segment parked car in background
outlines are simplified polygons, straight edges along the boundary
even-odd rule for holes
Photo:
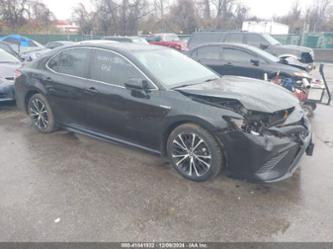
[[[317,107],[314,103],[308,101],[309,89],[313,80],[309,73],[306,71],[294,66],[288,65],[286,59],[281,59],[262,50],[252,46],[241,44],[215,43],[202,45],[192,50],[188,53],[192,58],[205,65],[222,75],[232,75],[241,76],[265,80],[267,80],[284,87],[294,94],[300,101],[304,110],[306,111],[308,116],[312,116],[313,112]]]
[[[172,33],[161,33],[159,34],[155,34],[151,36],[146,37],[147,40],[150,44],[163,46],[168,47],[175,49],[179,51],[187,51],[187,43],[181,40],[176,34]]]
[[[208,44],[199,46],[189,51],[188,53],[190,57],[209,67],[215,71],[222,75],[234,75],[254,78],[271,80],[276,77],[278,72],[281,78],[291,78],[302,85],[303,79],[307,80],[310,85],[312,78],[309,73],[294,66],[288,65],[286,61],[281,59],[262,50],[252,46],[241,44],[215,43]]]
[[[104,40],[109,40],[119,42],[124,42],[133,43],[144,44],[148,45],[149,44],[146,39],[142,38],[144,37],[132,36],[107,36],[102,38]]]
[[[50,41],[52,42],[48,42],[45,46],[46,48],[51,49],[57,48],[63,46],[72,45],[76,42],[70,41]]]
[[[18,59],[13,55],[8,53],[4,50],[0,48],[0,102],[9,101],[11,101],[15,100],[15,92],[14,83],[15,73],[17,69],[21,67],[21,61]]]
[[[167,157],[176,170],[185,178],[196,181],[203,181],[213,178],[223,170],[237,177],[268,182],[278,181],[291,176],[304,152],[311,155],[313,150],[310,125],[296,99],[286,90],[273,84],[253,79],[231,76],[222,77],[183,54],[169,48],[142,45],[105,42],[71,46],[59,49],[23,67],[15,81],[18,107],[29,114],[35,128],[43,133],[49,133],[60,127],[99,138],[136,147]]]
[[[6,42],[2,41],[0,41],[0,49],[2,49],[6,51],[8,53],[12,55],[18,59],[18,60],[22,61],[22,59],[18,53],[11,47],[11,45]]]
[[[200,45],[208,43],[220,42],[229,43],[240,43],[249,45],[254,46],[261,49],[266,51],[276,56],[280,56],[293,55],[297,57],[300,61],[304,63],[311,64],[314,62],[314,53],[313,49],[307,47],[292,45],[283,45],[273,37],[271,35],[251,32],[197,32],[192,35],[189,41],[188,47],[192,49]]]
[[[7,53],[5,50],[1,49],[0,50],[0,78],[2,78],[12,82],[14,81],[15,71],[22,66],[21,61],[11,54]]]
[[[0,38],[0,40],[5,42],[11,46],[13,50],[17,53],[22,60],[26,61],[30,61],[34,60],[45,53],[49,51],[49,50],[39,43],[38,42],[23,36],[14,34],[10,35]]]
[[[21,54],[21,53],[30,52],[30,51],[39,49],[40,50],[45,48],[44,46],[39,43],[38,42],[26,37],[20,35],[14,34],[10,35],[8,35],[0,38],[0,41],[3,41],[11,45],[14,50],[18,53]]]
[[[5,79],[1,78],[0,79],[0,103],[2,102],[15,101],[15,90],[14,83],[13,81],[9,81]]]

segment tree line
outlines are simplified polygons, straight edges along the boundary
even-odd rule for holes
[[[250,8],[237,0],[91,0],[91,4],[89,8],[81,3],[74,8],[72,14],[72,18],[80,27],[80,34],[103,35],[135,35],[140,31],[144,33],[164,32],[191,33],[197,30],[239,30],[244,20],[253,20],[260,21],[261,19],[250,15]],[[19,31],[27,33],[40,32],[50,32],[55,31],[54,26],[55,16],[41,0],[0,0],[0,32],[8,31]],[[273,20],[289,25],[292,33],[312,32],[333,31],[333,15],[332,0],[313,0],[312,4],[306,8],[303,8],[299,1],[300,0],[296,0],[289,12],[285,15],[277,16],[273,17]]]

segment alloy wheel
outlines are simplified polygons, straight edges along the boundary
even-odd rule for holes
[[[181,171],[185,174],[191,177],[200,177],[204,175],[208,172],[211,167],[212,155],[205,141],[198,135],[194,133],[180,133],[174,139],[172,143],[172,151],[171,153],[172,159],[177,167]]]
[[[43,104],[43,101],[37,98],[34,98],[31,102],[29,109],[30,116],[36,127],[41,130],[47,129],[49,120],[48,117],[48,111],[46,106],[44,102]]]

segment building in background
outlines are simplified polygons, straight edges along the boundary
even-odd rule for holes
[[[260,22],[254,21],[244,21],[242,25],[242,31],[253,32],[266,33],[274,35],[285,35],[289,33],[289,26],[287,25],[271,21],[258,21]]]
[[[75,23],[70,21],[64,20],[57,20],[56,23],[56,28],[60,31],[64,33],[78,33],[79,29],[79,26]]]

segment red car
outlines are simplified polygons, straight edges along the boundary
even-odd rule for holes
[[[164,46],[168,47],[173,48],[179,51],[186,51],[188,50],[187,45],[185,42],[181,41],[177,35],[173,33],[161,33],[159,34],[155,34],[151,36],[146,37],[147,40],[150,44]]]

